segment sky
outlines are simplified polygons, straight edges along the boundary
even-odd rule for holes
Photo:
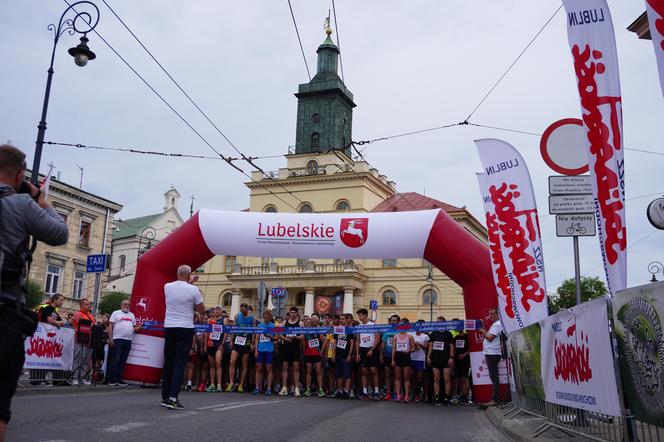
[[[434,0],[397,1],[393,0],[335,0],[345,84],[354,93],[353,140],[360,141],[462,122],[561,3],[555,0],[442,2]],[[248,0],[237,2],[210,0],[105,0],[225,134],[246,155],[263,157],[285,154],[295,140],[296,90],[308,77],[286,0]],[[46,141],[202,155],[216,155],[93,33],[88,44],[98,57],[81,69],[66,52],[79,38],[65,34],[57,46]],[[399,192],[415,191],[457,206],[465,206],[483,223],[482,204],[475,176],[482,169],[473,139],[500,138],[515,146],[528,164],[540,213],[548,291],[553,291],[564,279],[573,277],[572,238],[556,238],[554,217],[548,215],[548,176],[556,174],[545,165],[539,153],[540,137],[471,126],[457,126],[363,145],[366,160],[394,181]],[[664,193],[662,127],[664,107],[651,41],[640,40],[625,28],[645,10],[645,2],[609,1],[616,33],[623,102],[625,147],[662,152],[658,155],[625,151],[628,245],[628,286],[638,285],[649,281],[648,262],[663,259],[664,233],[651,226],[644,213],[649,202]],[[52,161],[66,183],[79,185],[79,166],[84,169],[83,189],[124,205],[117,217],[126,219],[163,210],[163,193],[173,185],[181,193],[180,212],[188,216],[191,195],[195,196],[195,208],[241,210],[248,207],[247,179],[222,161],[206,159],[176,159],[107,151],[45,146],[41,171]],[[57,21],[68,5],[58,0],[5,0],[0,3],[0,56],[4,63],[0,75],[0,142],[9,141],[25,151],[31,164],[54,34],[46,26]],[[474,123],[539,133],[557,119],[581,116],[562,9],[470,119]],[[208,123],[153,62],[101,0],[96,0],[102,15],[97,30],[205,139],[224,155],[237,156],[230,145]],[[324,41],[323,23],[332,2],[326,0],[291,0],[311,75],[316,67],[316,48]],[[597,237],[580,239],[582,275],[603,277]],[[286,165],[284,157],[257,160],[262,169],[275,170]],[[249,174],[250,165],[237,163]]]

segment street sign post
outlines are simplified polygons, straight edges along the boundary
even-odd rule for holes
[[[86,272],[91,273],[103,273],[106,269],[106,263],[107,255],[103,254],[96,255],[87,255]]]
[[[549,214],[572,214],[595,213],[593,196],[584,194],[580,195],[549,195]]]
[[[594,214],[558,214],[556,217],[556,233],[558,237],[590,236],[596,236],[596,222]]]
[[[592,194],[592,183],[590,175],[579,175],[577,176],[549,176],[549,193],[553,195],[588,194]]]

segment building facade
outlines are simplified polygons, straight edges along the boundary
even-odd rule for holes
[[[49,187],[48,200],[57,212],[64,218],[69,230],[69,239],[66,245],[54,247],[40,242],[35,249],[29,275],[29,279],[39,284],[47,297],[57,293],[64,295],[65,299],[63,310],[78,310],[78,302],[84,298],[94,300],[95,290],[101,290],[106,282],[106,274],[86,274],[87,255],[110,254],[111,247],[113,218],[124,206],[52,178]]]
[[[285,155],[286,167],[266,173],[252,172],[252,182],[245,183],[250,190],[249,212],[344,212],[355,213],[442,209],[480,240],[486,243],[486,228],[463,207],[456,207],[416,193],[398,193],[394,182],[362,160],[353,158],[350,144],[352,124],[353,96],[336,72],[339,50],[332,40],[328,28],[326,41],[318,48],[318,71],[309,83],[300,85],[296,94],[298,101],[295,150]],[[377,320],[383,322],[394,312],[413,320],[422,319],[429,320],[443,314],[448,319],[465,317],[462,289],[442,273],[421,259],[401,259],[397,256],[388,256],[381,260],[282,259],[275,257],[218,256],[209,261],[201,270],[199,283],[208,306],[221,305],[235,315],[243,302],[256,307],[259,302],[258,287],[262,283],[269,289],[284,288],[288,297],[266,299],[263,306],[283,313],[292,306],[297,306],[303,314],[353,312],[362,307],[368,308],[371,300],[378,300]]]
[[[163,212],[130,219],[115,221],[112,244],[110,273],[106,290],[131,293],[133,285],[138,258],[144,253],[183,224],[183,220],[177,209],[177,204],[181,194],[175,189],[171,187],[164,195],[164,205]]]

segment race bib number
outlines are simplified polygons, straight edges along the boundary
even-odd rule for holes
[[[219,332],[214,332],[214,331],[210,333],[210,339],[214,341],[216,341],[220,340],[221,336],[221,333]]]
[[[243,346],[246,344],[247,339],[246,337],[238,336],[237,335],[234,342],[236,345]]]
[[[260,335],[259,340],[260,343],[267,343],[271,342],[271,338],[267,335]]]
[[[387,342],[387,347],[391,347],[393,346],[394,338],[395,337],[392,336],[388,337]]]
[[[434,341],[433,344],[433,350],[443,351],[445,347],[445,343],[441,341]]]
[[[396,346],[396,350],[400,352],[404,352],[408,350],[406,342],[397,342]]]
[[[329,350],[332,351],[336,348],[336,342],[337,341],[331,340],[328,345]]]
[[[310,339],[308,340],[308,344],[309,348],[318,348],[319,346],[319,339],[315,338],[314,339]]]
[[[342,339],[339,339],[336,345],[338,349],[346,349],[347,345],[347,341]]]
[[[465,346],[465,341],[463,340],[456,340],[455,344],[455,348],[458,349],[463,349]]]
[[[285,337],[291,338],[295,338],[296,336],[296,334],[285,334]]]
[[[371,347],[372,341],[372,336],[370,335],[363,335],[365,336],[361,336],[361,347]]]

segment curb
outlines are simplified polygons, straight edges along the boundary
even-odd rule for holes
[[[512,440],[516,442],[536,441],[541,442],[559,442],[561,439],[552,439],[540,435],[536,438],[533,437],[534,429],[546,421],[544,419],[531,416],[525,416],[518,418],[505,419],[505,412],[497,407],[490,407],[486,409],[485,414],[498,430]]]

